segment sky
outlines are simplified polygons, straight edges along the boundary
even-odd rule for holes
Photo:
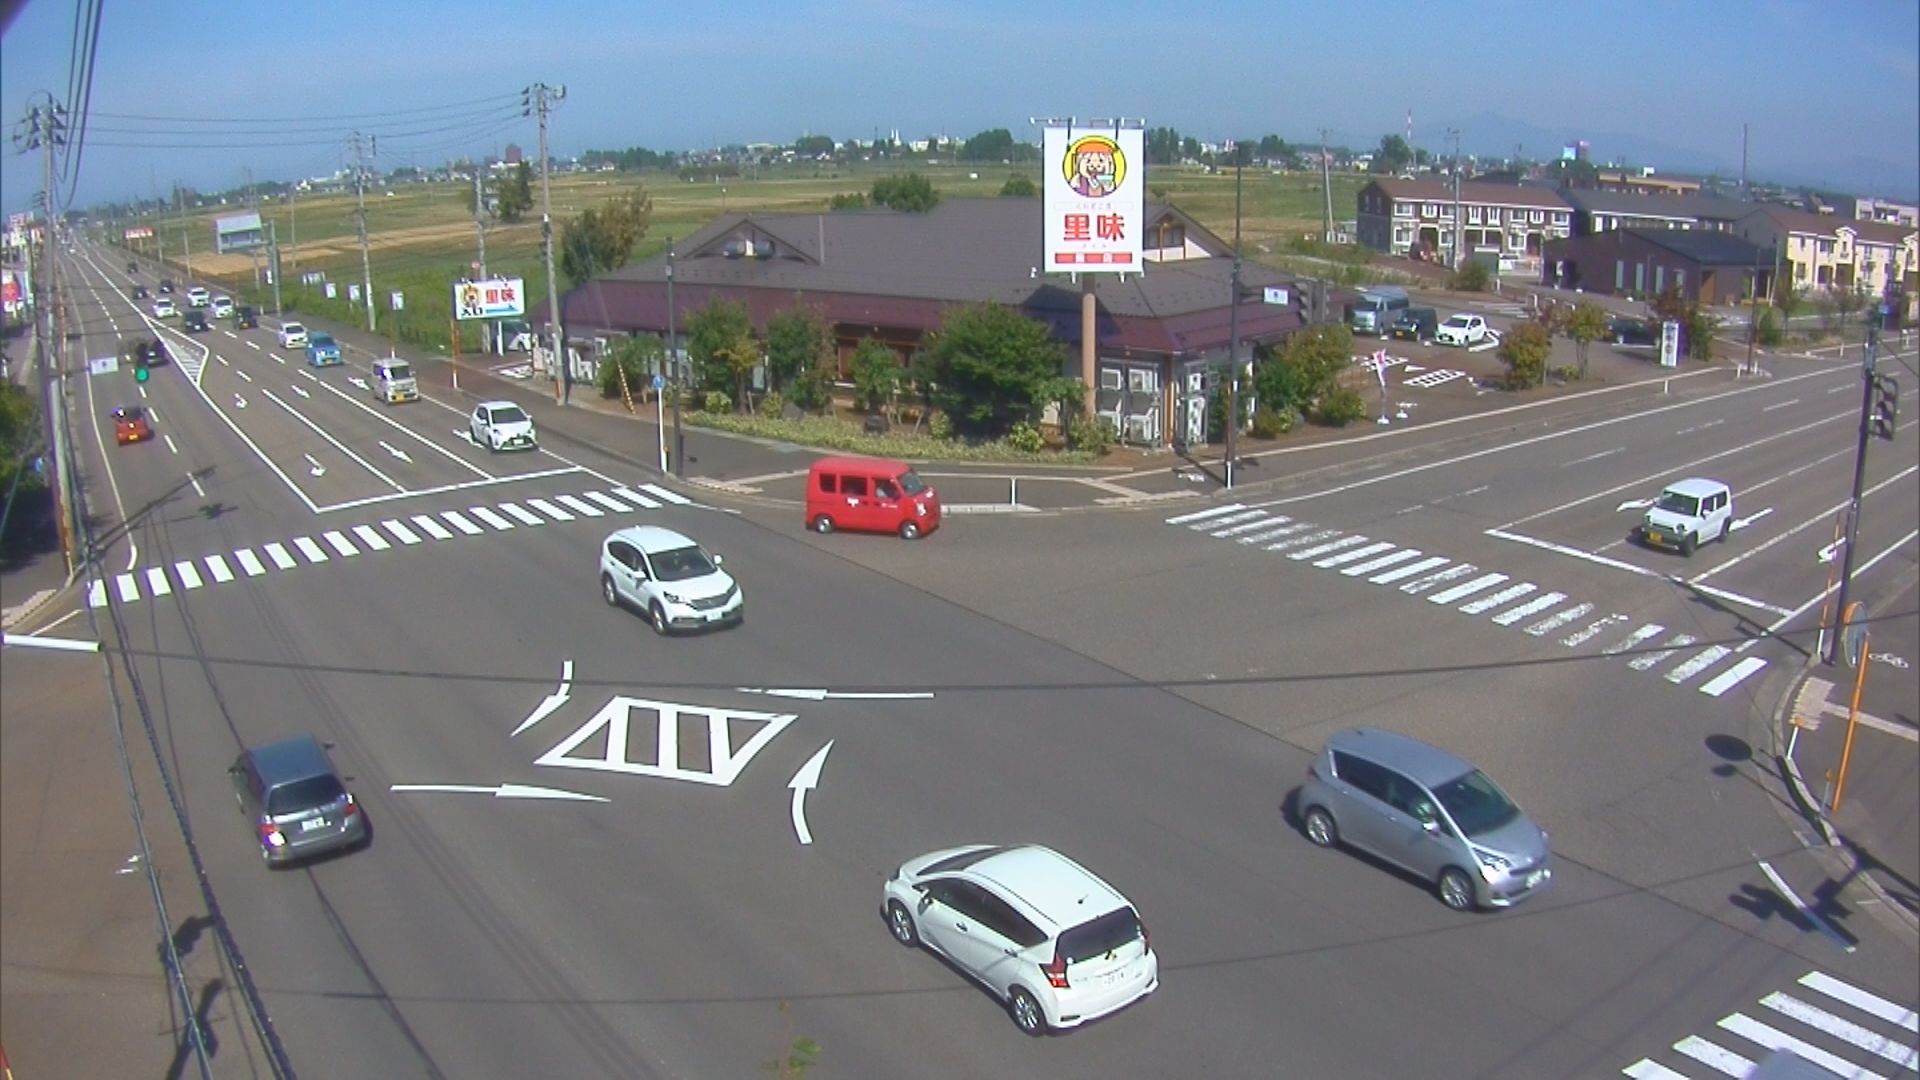
[[[387,168],[537,146],[535,121],[519,116],[519,92],[534,81],[567,88],[549,133],[556,155],[637,146],[670,151],[825,134],[836,139],[959,137],[998,127],[1037,142],[1036,117],[1133,118],[1209,141],[1269,134],[1371,147],[1413,119],[1414,145],[1444,153],[1447,127],[1458,127],[1467,153],[1548,157],[1573,138],[1590,141],[1596,159],[1738,176],[1747,125],[1750,175],[1910,199],[1920,190],[1920,4],[1912,0],[1383,0],[1361,5],[1304,0],[1112,0],[1096,5],[1035,4],[1029,0],[730,0],[723,4],[619,0],[255,3],[207,6],[167,0],[104,4],[84,143],[58,187],[63,207],[168,193],[176,181],[204,191],[332,173],[346,163],[352,133],[377,134],[375,165]],[[10,132],[44,93],[69,102],[77,0],[29,0],[0,40],[0,112]],[[27,208],[41,186],[39,157],[7,150],[0,166],[0,209]]]

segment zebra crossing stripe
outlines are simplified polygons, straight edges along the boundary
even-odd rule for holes
[[[545,520],[513,502],[506,502],[499,505],[502,510],[522,523],[528,525],[544,525]]]
[[[1491,621],[1496,625],[1507,626],[1552,607],[1566,599],[1564,594],[1556,592],[1548,592],[1526,603],[1495,616]]]
[[[574,515],[544,499],[538,498],[530,498],[526,501],[535,509],[559,522],[563,522],[573,520]]]
[[[104,580],[95,580],[89,584],[88,597],[88,606],[95,608],[103,606],[106,602],[106,590]]]
[[[1635,1080],[1688,1080],[1684,1075],[1648,1059],[1643,1059],[1621,1070],[1623,1074]]]
[[[369,525],[361,524],[353,527],[352,532],[373,551],[382,551],[390,549],[392,545]]]
[[[1489,572],[1461,584],[1450,587],[1428,597],[1430,602],[1438,604],[1447,604],[1508,580],[1508,575],[1495,572]],[[1465,573],[1473,573],[1476,567],[1465,567]],[[1403,590],[1412,592],[1411,588],[1403,586]]]
[[[640,484],[642,490],[662,501],[679,505],[691,505],[692,500],[672,490],[653,483]]]
[[[465,535],[477,535],[484,531],[456,510],[441,511],[440,517],[448,522]]]
[[[1718,1021],[1720,1026],[1772,1051],[1786,1050],[1839,1076],[1887,1080],[1882,1075],[1865,1070],[1821,1048],[1739,1013],[1735,1013]]]
[[[1239,538],[1238,542],[1244,544],[1255,544],[1279,537],[1303,531],[1314,527],[1311,523],[1303,522],[1295,522],[1288,525],[1263,531]]]
[[[134,576],[130,573],[119,573],[114,580],[122,602],[132,602],[138,600],[139,596]]]
[[[388,519],[381,522],[381,526],[404,545],[414,545],[422,543],[421,537],[397,519]]]
[[[612,493],[622,499],[626,500],[643,509],[652,509],[659,508],[661,503],[641,493],[625,487],[616,487]]]
[[[1301,561],[1369,542],[1367,537],[1361,536],[1348,536],[1290,553],[1288,557],[1296,561]]]
[[[1280,541],[1266,546],[1265,550],[1272,551],[1278,551],[1304,544],[1316,543],[1323,540],[1340,535],[1341,530],[1333,529],[1323,529],[1318,531]]]
[[[1913,1069],[1920,1048],[1902,1045],[1892,1039],[1782,992],[1774,992],[1759,1001],[1761,1005],[1892,1062],[1897,1068]]]
[[[1267,520],[1269,516],[1265,510],[1249,510],[1207,521],[1197,522],[1189,527],[1197,531],[1208,531],[1220,526],[1230,525],[1242,522],[1259,522]],[[1217,532],[1213,535],[1223,535]]]
[[[1293,519],[1287,516],[1271,516],[1263,514],[1259,517],[1246,523],[1231,526],[1211,533],[1216,538],[1223,538],[1237,535],[1287,522]]]
[[[145,572],[148,583],[150,595],[156,598],[171,594],[171,586],[162,568],[158,567],[148,567]]]
[[[341,531],[334,530],[323,533],[323,538],[342,558],[351,557],[361,553],[352,544]]]
[[[1737,1080],[1747,1077],[1757,1066],[1753,1061],[1697,1036],[1690,1035],[1673,1045],[1673,1049],[1682,1054]]]
[[[264,566],[254,554],[251,549],[243,548],[235,551],[236,560],[241,564],[243,570],[251,577],[262,576],[266,571]],[[284,558],[284,550],[281,553]]]
[[[1629,664],[1634,670],[1645,671],[1663,663],[1681,648],[1694,644],[1698,639],[1694,635],[1682,633],[1676,635],[1663,644],[1663,648],[1635,657]]]
[[[310,563],[319,563],[327,561],[328,557],[322,549],[311,539],[307,537],[298,537],[293,540],[293,544]]]
[[[1456,564],[1415,579],[1400,586],[1401,591],[1411,594],[1417,594],[1445,582],[1454,580],[1477,572],[1478,568],[1470,564]]]
[[[584,492],[584,497],[593,501],[614,512],[628,512],[631,508],[608,495],[595,491]]]
[[[555,497],[555,501],[573,510],[579,515],[589,518],[603,517],[605,512],[573,495],[560,495]]]
[[[1233,503],[1190,512],[1165,519],[1165,523],[1171,525],[1179,525],[1208,518],[1244,510],[1244,504]],[[626,488],[616,489],[616,493],[625,497]]]
[[[204,557],[203,561],[214,579],[216,583],[226,583],[234,580],[235,576],[222,556],[216,553]]]
[[[1682,683],[1731,654],[1731,648],[1713,644],[1668,672],[1665,677],[1669,682],[1677,685]]]
[[[1755,657],[1747,657],[1699,688],[1701,692],[1713,697],[1718,697],[1757,671],[1767,666],[1768,661]]]
[[[446,540],[451,538],[452,534],[432,518],[425,515],[411,515],[410,520],[421,529],[436,540]]]
[[[1368,582],[1376,584],[1391,584],[1404,578],[1425,572],[1449,562],[1449,558],[1437,556],[1428,556],[1408,565],[1391,570],[1368,578]]]
[[[1920,1014],[1821,972],[1813,971],[1797,980],[1802,985],[1911,1032],[1920,1034]]]
[[[1480,614],[1506,604],[1536,590],[1537,586],[1530,583],[1519,583],[1498,592],[1461,606],[1458,610],[1465,614],[1474,615]]]
[[[1394,547],[1390,542],[1376,542],[1359,548],[1343,552],[1315,561],[1313,565],[1319,568],[1330,568],[1363,559]]]
[[[469,507],[468,512],[496,530],[503,531],[515,528],[514,524],[488,507],[480,506]]]
[[[1627,616],[1620,614],[1612,614],[1599,620],[1561,640],[1560,644],[1569,648],[1577,647],[1593,637],[1597,636],[1616,624],[1626,622]]]
[[[191,590],[200,588],[204,584],[191,560],[176,561],[174,568],[183,588]]]
[[[1359,576],[1400,562],[1419,557],[1421,553],[1417,549],[1403,548],[1364,562],[1343,568],[1340,573],[1347,576]]]
[[[1646,624],[1635,630],[1628,637],[1602,650],[1607,655],[1616,655],[1629,650],[1663,632],[1665,628],[1659,624]]]
[[[1465,377],[1466,373],[1462,371],[1451,369],[1437,369],[1405,380],[1402,385],[1419,388],[1431,388],[1459,378]]]
[[[1542,637],[1553,630],[1579,619],[1590,613],[1594,608],[1593,603],[1581,603],[1524,628],[1524,632],[1531,636]]]

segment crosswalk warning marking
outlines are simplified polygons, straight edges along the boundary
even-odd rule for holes
[[[1211,535],[1217,538],[1235,536],[1277,525],[1292,520],[1286,516],[1272,516],[1263,514],[1255,519],[1212,532]]]
[[[596,491],[589,491],[584,493],[584,497],[593,501],[610,510],[622,513],[629,512],[630,507],[604,493]]]
[[[1903,1044],[1785,993],[1776,991],[1761,999],[1761,1005],[1882,1058],[1903,1069],[1915,1069],[1916,1055],[1920,1055],[1920,1048]]]
[[[1839,1076],[1853,1077],[1862,1080],[1887,1080],[1880,1074],[1865,1070],[1817,1046],[1739,1013],[1735,1013],[1718,1021],[1720,1026],[1771,1051],[1788,1051]]]
[[[1305,531],[1314,527],[1310,522],[1292,522],[1285,525],[1266,529],[1245,536],[1237,537],[1237,542],[1248,545],[1257,544],[1296,533]],[[1268,526],[1274,518],[1259,524]]]
[[[1315,558],[1329,553],[1342,550],[1368,542],[1368,538],[1362,536],[1350,535],[1288,553],[1288,558],[1297,561],[1302,561]]]
[[[1494,616],[1492,622],[1497,625],[1507,626],[1559,604],[1566,599],[1565,593],[1549,592],[1525,603]]]
[[[236,560],[240,563],[243,570],[249,577],[256,577],[265,574],[265,567],[250,549],[243,548],[235,551]]]
[[[1667,672],[1664,676],[1668,681],[1677,685],[1682,683],[1710,667],[1732,653],[1732,648],[1720,645],[1712,645]]]
[[[106,589],[104,580],[95,580],[89,584],[88,601],[88,606],[96,608],[103,606],[106,602]]]
[[[1165,519],[1165,523],[1171,525],[1180,525],[1245,509],[1244,504],[1233,503],[1185,513]],[[616,489],[616,493],[625,497],[625,489]]]
[[[633,504],[642,509],[655,509],[661,506],[661,502],[632,489],[623,486],[612,489],[612,494]]]
[[[1341,530],[1331,529],[1323,529],[1297,536],[1293,536],[1265,546],[1266,551],[1281,551],[1302,545],[1317,543],[1331,537],[1338,536]]]
[[[1563,610],[1538,622],[1525,627],[1523,631],[1531,636],[1540,637],[1590,614],[1595,609],[1595,605],[1589,602],[1584,602]]]
[[[1244,522],[1256,522],[1270,518],[1266,511],[1257,509],[1244,511],[1210,520],[1196,522],[1188,527],[1198,531],[1210,531],[1219,527]]]
[[[1437,585],[1447,583],[1478,572],[1478,566],[1463,563],[1450,566],[1410,581],[1400,586],[1400,590],[1409,594],[1417,595]]]
[[[1625,638],[1606,647],[1603,651],[1605,655],[1616,655],[1630,650],[1663,632],[1666,628],[1660,624],[1646,624],[1636,629]]]
[[[1905,1008],[1885,999],[1818,971],[1813,971],[1798,980],[1800,984],[1916,1034],[1920,1034],[1920,1017],[1914,1010]]]
[[[194,563],[190,560],[176,561],[174,568],[176,575],[185,589],[191,590],[200,588],[203,582]]]
[[[1756,657],[1747,657],[1699,688],[1701,692],[1709,696],[1718,697],[1754,673],[1767,666],[1768,660]]]
[[[1737,1080],[1747,1077],[1757,1066],[1755,1062],[1698,1036],[1690,1035],[1673,1045],[1676,1051],[1703,1064]]]
[[[692,505],[692,500],[672,490],[653,483],[643,483],[640,488],[661,501],[678,505]]]
[[[1460,606],[1458,610],[1464,614],[1477,615],[1501,606],[1535,591],[1537,587],[1530,583],[1517,583],[1502,590]]]
[[[604,511],[572,495],[557,495],[554,501],[574,511],[578,515],[589,518],[596,518],[604,515]]]
[[[1361,576],[1395,564],[1419,557],[1422,553],[1416,549],[1403,548],[1376,558],[1344,568],[1341,573],[1347,576]]]
[[[1428,556],[1417,561],[1368,578],[1369,583],[1380,584],[1392,584],[1402,579],[1427,572],[1450,562],[1450,558],[1438,556]]]
[[[1561,640],[1560,644],[1565,647],[1574,648],[1618,625],[1628,621],[1627,615],[1615,613],[1602,618]]]
[[[1313,565],[1318,568],[1332,568],[1365,559],[1396,546],[1389,542],[1374,542],[1360,547],[1337,553],[1314,561]]]

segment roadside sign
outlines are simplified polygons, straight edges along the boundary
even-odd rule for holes
[[[1286,288],[1269,286],[1264,289],[1263,296],[1263,302],[1270,305],[1284,306],[1288,304],[1290,294]]]
[[[324,288],[326,299],[337,299],[337,287],[335,282],[326,282]]]
[[[655,373],[652,378],[652,388],[657,391],[664,389],[666,382],[664,375],[659,373]]]
[[[98,358],[91,358],[88,362],[89,375],[100,375],[118,372],[118,356],[107,356]]]
[[[1660,346],[1660,366],[1668,368],[1677,367],[1680,341],[1680,324],[1672,319],[1662,322]]]
[[[404,299],[402,291],[393,291],[390,295],[390,305],[392,310],[397,311],[403,310],[404,306]]]

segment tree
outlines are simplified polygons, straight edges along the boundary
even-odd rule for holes
[[[970,161],[1012,161],[1014,154],[1014,141],[1009,129],[1000,128],[980,132],[965,141],[959,152],[960,159]]]
[[[1342,324],[1321,324],[1300,330],[1287,339],[1275,353],[1257,367],[1253,379],[1254,389],[1262,408],[1277,412],[1306,414],[1337,385],[1339,375],[1351,362],[1353,339],[1350,329]]]
[[[968,437],[991,438],[1006,434],[1015,424],[1035,420],[1042,406],[1069,393],[1062,375],[1066,353],[1045,325],[1005,306],[987,304],[949,309],[928,353],[934,385],[933,398],[958,433]]]
[[[1280,162],[1286,160],[1290,155],[1290,151],[1285,141],[1280,137],[1274,134],[1270,134],[1261,138],[1258,148],[1259,156],[1270,162]]]
[[[858,406],[869,412],[879,412],[889,405],[900,384],[902,371],[898,356],[890,349],[867,336],[860,341],[851,359],[850,366]]]
[[[1483,292],[1487,290],[1491,281],[1491,275],[1485,263],[1470,259],[1462,262],[1457,270],[1451,275],[1449,286],[1452,290],[1470,292]]]
[[[686,325],[687,352],[697,389],[723,389],[728,386],[733,374],[728,358],[721,353],[733,348],[741,338],[751,336],[752,326],[745,305],[740,302],[717,298],[688,317]]]
[[[871,201],[874,205],[888,207],[899,211],[920,213],[929,211],[940,201],[940,196],[928,179],[916,173],[910,173],[903,176],[895,175],[881,178],[875,181],[871,190]]]
[[[1578,365],[1579,378],[1587,377],[1589,345],[1605,336],[1607,329],[1607,316],[1604,309],[1589,301],[1581,301],[1575,307],[1566,324],[1566,333],[1575,343]]]
[[[1372,172],[1396,174],[1404,171],[1413,161],[1413,151],[1404,138],[1398,134],[1390,134],[1383,137],[1372,162]]]
[[[832,211],[865,209],[867,205],[867,197],[864,193],[854,192],[852,193],[837,193],[830,198],[828,209]]]
[[[1794,310],[1802,301],[1804,291],[1794,275],[1794,263],[1790,260],[1783,260],[1775,277],[1773,293],[1775,305],[1783,315],[1790,318]]]
[[[715,347],[712,354],[714,361],[724,366],[726,373],[731,376],[735,387],[734,400],[737,412],[751,413],[751,374],[763,361],[763,355],[758,343],[749,332],[742,332]]]
[[[511,223],[519,221],[524,214],[533,204],[531,189],[531,170],[529,164],[522,160],[504,182],[498,184],[495,189],[495,212],[502,221]]]
[[[999,193],[1001,197],[1034,198],[1039,196],[1039,189],[1031,177],[1021,174],[1015,174],[1008,177]]]
[[[630,401],[651,385],[652,374],[664,371],[664,343],[657,335],[643,334],[623,338],[608,353],[602,362],[599,385],[602,398],[622,398]]]
[[[633,249],[646,234],[651,221],[652,201],[642,187],[611,200],[596,208],[589,208],[564,224],[560,240],[560,261],[563,273],[575,289],[598,274],[616,270],[626,265]]]
[[[1159,127],[1148,130],[1145,141],[1149,164],[1158,165],[1171,165],[1177,163],[1180,158],[1181,138],[1176,129],[1169,127]]]
[[[1686,332],[1686,354],[1689,358],[1705,361],[1712,360],[1712,343],[1720,328],[1721,319],[1695,303],[1691,308],[1683,325]]]
[[[817,158],[823,155],[831,155],[835,149],[834,139],[824,135],[809,135],[798,138],[792,146],[796,155],[808,158]]]
[[[784,392],[797,381],[823,367],[831,356],[833,343],[830,330],[823,315],[817,309],[797,306],[771,316],[766,325],[766,351],[770,386]]]
[[[38,450],[42,443],[39,405],[36,396],[23,385],[0,380],[0,486],[0,499],[5,499],[4,489],[11,486],[16,474]]]
[[[1187,159],[1198,160],[1201,156],[1201,146],[1197,137],[1185,136],[1179,141],[1180,159]]]
[[[1514,389],[1524,389],[1538,385],[1543,381],[1547,360],[1551,351],[1551,338],[1546,328],[1535,322],[1528,321],[1515,324],[1502,339],[1498,350],[1500,358],[1509,368],[1508,385]]]

